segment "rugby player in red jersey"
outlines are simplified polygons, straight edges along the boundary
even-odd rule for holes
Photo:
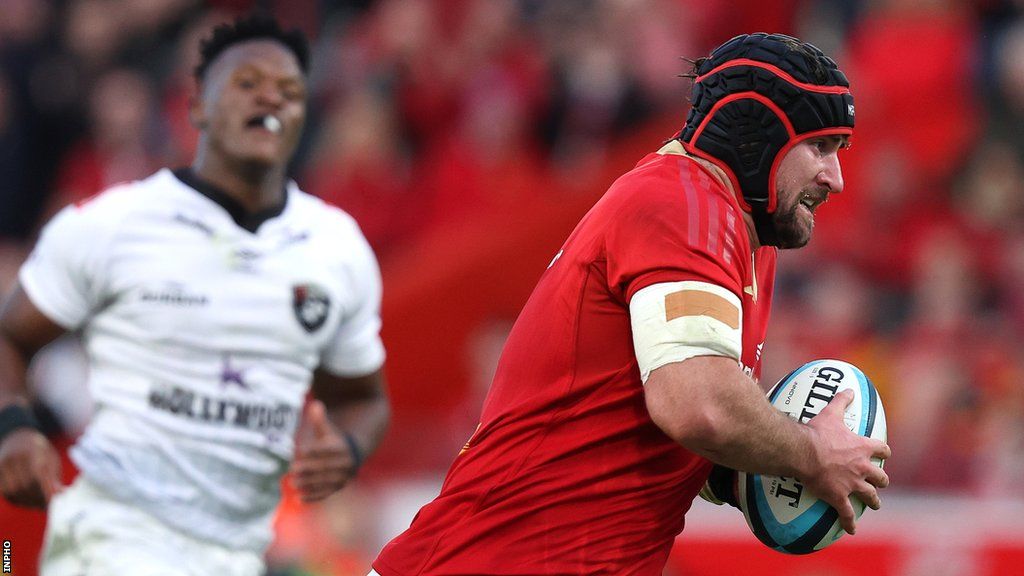
[[[757,383],[773,288],[777,249],[803,247],[811,237],[816,208],[843,187],[838,151],[846,146],[855,122],[848,81],[833,61],[812,46],[784,35],[751,34],[732,39],[695,64],[693,106],[682,132],[615,182],[571,234],[545,272],[511,332],[482,411],[480,425],[450,469],[439,496],[421,509],[409,528],[385,547],[372,567],[382,576],[537,574],[661,575],[675,537],[683,529],[685,513],[715,467],[714,495],[728,501],[732,496],[731,469],[801,478],[807,487],[839,510],[842,526],[853,534],[856,520],[848,496],[857,495],[875,509],[881,504],[876,489],[888,485],[887,475],[869,459],[890,456],[886,444],[858,436],[843,426],[842,413],[852,396],[841,396],[808,424],[799,424],[770,406]]]

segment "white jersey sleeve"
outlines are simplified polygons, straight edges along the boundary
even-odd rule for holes
[[[354,253],[345,271],[346,279],[350,292],[337,332],[325,348],[321,357],[321,368],[333,374],[350,377],[363,376],[378,370],[384,364],[385,352],[380,336],[381,318],[382,281],[378,264],[371,248],[357,227],[353,226],[357,240],[350,243]]]
[[[90,205],[71,205],[59,212],[43,229],[39,240],[19,273],[19,282],[34,305],[49,318],[67,330],[77,329],[104,300],[105,280],[102,270],[105,265],[104,246],[111,232],[98,219],[97,211]]]

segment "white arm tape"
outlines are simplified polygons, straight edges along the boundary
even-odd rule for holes
[[[725,356],[740,360],[742,345],[742,307],[739,297],[721,286],[697,281],[652,284],[636,292],[629,304],[634,347],[640,370],[642,382],[646,383],[651,372],[661,366],[699,356]]]

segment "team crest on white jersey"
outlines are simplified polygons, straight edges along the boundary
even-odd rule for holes
[[[323,289],[313,284],[302,284],[293,286],[293,309],[299,322],[307,332],[313,333],[324,324],[330,311],[330,302],[327,292]]]

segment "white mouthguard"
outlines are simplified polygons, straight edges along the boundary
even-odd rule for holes
[[[271,132],[275,133],[279,133],[282,129],[282,124],[279,119],[272,115],[264,116],[263,123],[264,128]]]

